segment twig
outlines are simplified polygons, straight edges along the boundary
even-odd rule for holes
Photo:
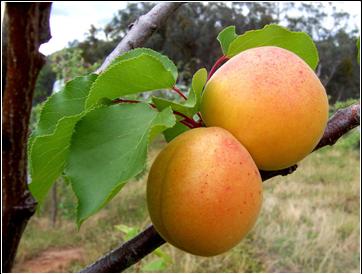
[[[177,93],[184,99],[187,100],[187,97],[182,93],[180,89],[178,89],[175,85],[172,89]]]
[[[185,121],[189,123],[189,124],[193,126],[193,128],[201,127],[202,125],[191,118],[177,111],[173,111],[173,113],[179,116],[184,118]]]
[[[273,177],[281,175],[282,176],[286,176],[292,173],[297,169],[297,165],[293,165],[293,166],[280,170],[273,171],[269,171],[259,170],[262,180],[265,181]]]
[[[165,243],[165,242],[156,231],[152,225],[144,231],[132,239],[98,260],[98,261],[81,271],[84,272],[121,272],[144,257],[155,249]],[[325,146],[334,144],[339,138],[353,128],[360,125],[360,105],[359,103],[337,111],[329,121],[324,134],[321,140],[315,150]],[[263,181],[279,175],[287,175],[295,171],[296,166],[277,171],[261,171]]]
[[[219,67],[225,62],[229,60],[230,59],[226,56],[224,55],[220,57],[215,63],[211,69],[208,75],[207,80],[209,80]]]
[[[142,46],[153,33],[155,31],[163,24],[172,13],[184,3],[182,2],[164,2],[158,4],[154,7],[146,14],[139,17],[137,21],[132,24],[130,29],[126,36],[125,36],[111,53],[107,57],[101,66],[101,67],[96,70],[96,73],[99,73],[103,71],[111,64],[114,59],[123,53],[132,49]]]
[[[335,114],[330,118],[323,136],[321,140],[314,150],[316,150],[322,147],[335,144],[338,139],[352,129],[360,125],[360,103],[356,103],[346,108],[337,110]]]

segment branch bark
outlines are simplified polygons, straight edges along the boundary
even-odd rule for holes
[[[36,206],[36,202],[28,190],[27,183],[27,149],[28,127],[36,78],[45,61],[44,56],[38,52],[39,46],[50,39],[49,19],[51,7],[51,3],[15,3],[6,4],[7,31],[7,45],[6,59],[7,63],[2,65],[7,66],[4,85],[2,124],[3,131],[2,140],[2,166],[3,170],[2,179],[2,197],[3,201],[2,234],[3,243],[2,264],[4,272],[10,272],[13,265],[18,245],[23,232],[29,219],[34,213]]]
[[[158,4],[153,8],[146,14],[138,18],[131,26],[130,30],[124,38],[120,42],[116,47],[106,58],[101,67],[96,70],[96,73],[100,73],[106,69],[110,65],[114,59],[123,53],[132,49],[142,46],[153,33],[167,20],[170,15],[184,3],[182,2],[164,2]]]
[[[161,237],[151,224],[149,227],[132,239],[125,243],[119,247],[113,250],[98,260],[98,261],[82,270],[81,273],[88,273],[109,272],[113,273],[120,272],[126,269],[130,266],[134,264],[147,255],[160,246],[165,243],[165,240],[161,238]]]
[[[314,150],[320,149],[320,148],[328,145],[330,146],[335,144],[338,139],[352,129],[360,125],[360,103],[356,103],[346,108],[337,110],[335,114],[330,118],[323,136],[319,143]]]
[[[94,273],[99,272],[120,272],[139,261],[144,257],[160,246],[165,243],[165,242],[157,232],[153,226],[151,225],[134,238],[125,243],[112,251],[81,271],[82,272]],[[316,150],[328,145],[333,145],[339,138],[350,130],[360,125],[360,102],[349,107],[337,111],[329,120],[323,136],[315,149]],[[261,171],[262,180],[265,181],[273,177],[280,175],[285,176],[295,171],[298,166],[295,165],[285,169],[277,171]]]

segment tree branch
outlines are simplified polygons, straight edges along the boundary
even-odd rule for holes
[[[2,179],[2,197],[3,201],[2,216],[2,237],[3,241],[2,264],[4,272],[10,272],[12,267],[20,239],[28,221],[35,211],[36,203],[28,190],[27,181],[27,149],[28,127],[36,78],[45,61],[44,56],[38,52],[39,46],[50,39],[49,19],[50,15],[51,3],[14,3],[6,3],[7,50],[6,57],[7,63],[2,65],[7,66],[4,85],[2,126],[3,130],[2,139],[2,166],[3,170]]]
[[[335,144],[338,139],[352,129],[360,125],[360,103],[356,103],[346,108],[337,110],[335,114],[330,118],[323,136],[319,143],[314,150],[320,149],[322,147]]]
[[[166,242],[164,241],[151,224],[149,227],[132,239],[125,243],[119,247],[113,250],[98,260],[98,261],[82,270],[81,273],[97,273],[112,272],[110,273],[120,272],[126,269],[130,266],[134,264],[160,246]]]
[[[99,272],[120,272],[139,261],[144,257],[160,246],[166,242],[164,241],[152,225],[134,238],[115,249],[91,265],[80,271],[92,273]],[[360,125],[360,104],[358,103],[344,109],[339,110],[330,118],[323,136],[315,150],[328,145],[333,145],[339,138],[350,130]],[[273,177],[280,175],[285,176],[295,171],[298,166],[295,165],[285,169],[277,171],[261,171],[262,180],[265,181]]]
[[[163,24],[172,13],[184,3],[182,2],[164,2],[158,4],[154,7],[146,14],[142,16],[132,24],[130,30],[124,38],[120,42],[112,52],[106,58],[101,67],[96,70],[96,73],[100,73],[106,69],[110,65],[114,59],[123,53],[132,49],[142,46],[153,33],[155,31]]]

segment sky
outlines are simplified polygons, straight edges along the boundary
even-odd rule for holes
[[[79,2],[54,1],[52,8],[50,22],[52,38],[48,43],[44,44],[40,47],[40,50],[43,54],[48,55],[65,47],[72,41],[76,39],[81,41],[85,38],[85,34],[89,29],[92,23],[96,27],[103,27],[111,20],[118,10],[125,8],[127,6],[127,2],[121,1],[83,2]],[[350,1],[346,2],[340,1],[334,3],[338,10],[347,12],[354,16],[354,24],[360,28],[361,16],[361,1]]]
[[[110,1],[94,2],[90,1],[85,2],[75,1],[54,1],[52,7],[50,21],[50,25],[52,37],[50,41],[40,47],[40,50],[43,54],[48,55],[67,46],[69,42],[76,40],[82,41],[85,37],[85,34],[90,28],[92,24],[96,27],[103,27],[111,20],[118,10],[123,9],[127,6],[127,3],[123,1]]]

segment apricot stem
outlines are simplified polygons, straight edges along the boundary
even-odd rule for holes
[[[191,118],[177,111],[173,111],[173,113],[179,116],[184,118],[184,122],[185,121],[190,124],[190,125],[194,127],[192,128],[202,127],[202,124],[198,122],[197,122]]]
[[[208,76],[207,80],[209,80],[211,77],[220,66],[225,62],[229,60],[229,57],[228,57],[224,55],[222,55],[215,63],[211,69]]]
[[[191,125],[186,122],[188,121],[183,120],[179,121],[179,122],[191,129],[195,128]]]
[[[175,85],[172,89],[176,92],[182,97],[186,100],[189,99],[180,91],[182,90],[178,89]],[[199,112],[197,114],[200,120],[200,126],[203,121],[201,116]],[[198,127],[200,127],[199,125]]]
[[[180,89],[179,89],[175,86],[173,86],[172,90],[179,94],[183,99],[187,100],[188,98],[182,93]]]

